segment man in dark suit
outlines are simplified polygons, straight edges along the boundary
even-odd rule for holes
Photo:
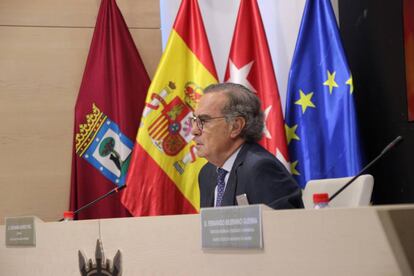
[[[301,197],[301,190],[290,174],[281,163],[270,153],[257,143],[261,139],[264,125],[262,112],[260,108],[260,101],[255,94],[242,85],[230,83],[214,84],[206,88],[192,119],[192,132],[196,146],[198,156],[206,158],[209,162],[203,167],[199,174],[200,196],[200,207],[207,207],[237,205],[236,196],[246,194],[248,202],[252,204],[263,203],[275,209],[298,208],[303,208],[303,203]]]

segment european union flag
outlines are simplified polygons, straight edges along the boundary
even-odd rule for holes
[[[306,3],[290,72],[289,77],[286,110],[286,129],[291,165],[291,171],[302,188],[309,180],[350,176],[355,175],[361,168],[361,156],[353,95],[354,90],[352,76],[347,63],[330,0],[308,0]]]

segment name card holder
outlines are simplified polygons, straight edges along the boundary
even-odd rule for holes
[[[208,208],[202,208],[200,212],[202,235],[202,249],[263,249],[262,211],[264,209],[270,210],[270,208],[261,204],[259,205],[235,206]]]
[[[11,217],[5,218],[6,223],[5,226],[5,239],[7,247],[36,247],[36,234],[35,227],[36,221],[42,221],[36,217],[32,216],[27,216],[25,217]]]

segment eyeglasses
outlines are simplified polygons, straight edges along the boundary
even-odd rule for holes
[[[207,122],[212,121],[210,120],[221,119],[226,118],[226,116],[212,117],[207,116],[209,115],[203,115],[197,116],[193,115],[193,116],[189,118],[190,122],[193,125],[195,123],[199,130],[203,130],[204,124]]]

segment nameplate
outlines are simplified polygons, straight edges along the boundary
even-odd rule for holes
[[[249,205],[247,206],[234,206],[215,208],[204,208],[200,211],[202,230],[202,249],[208,249],[263,249],[262,220],[262,210],[269,207],[262,205]]]
[[[35,223],[35,217],[10,217],[6,219],[6,230],[5,232],[6,236],[5,238],[6,242],[6,246],[31,247],[36,246]]]

